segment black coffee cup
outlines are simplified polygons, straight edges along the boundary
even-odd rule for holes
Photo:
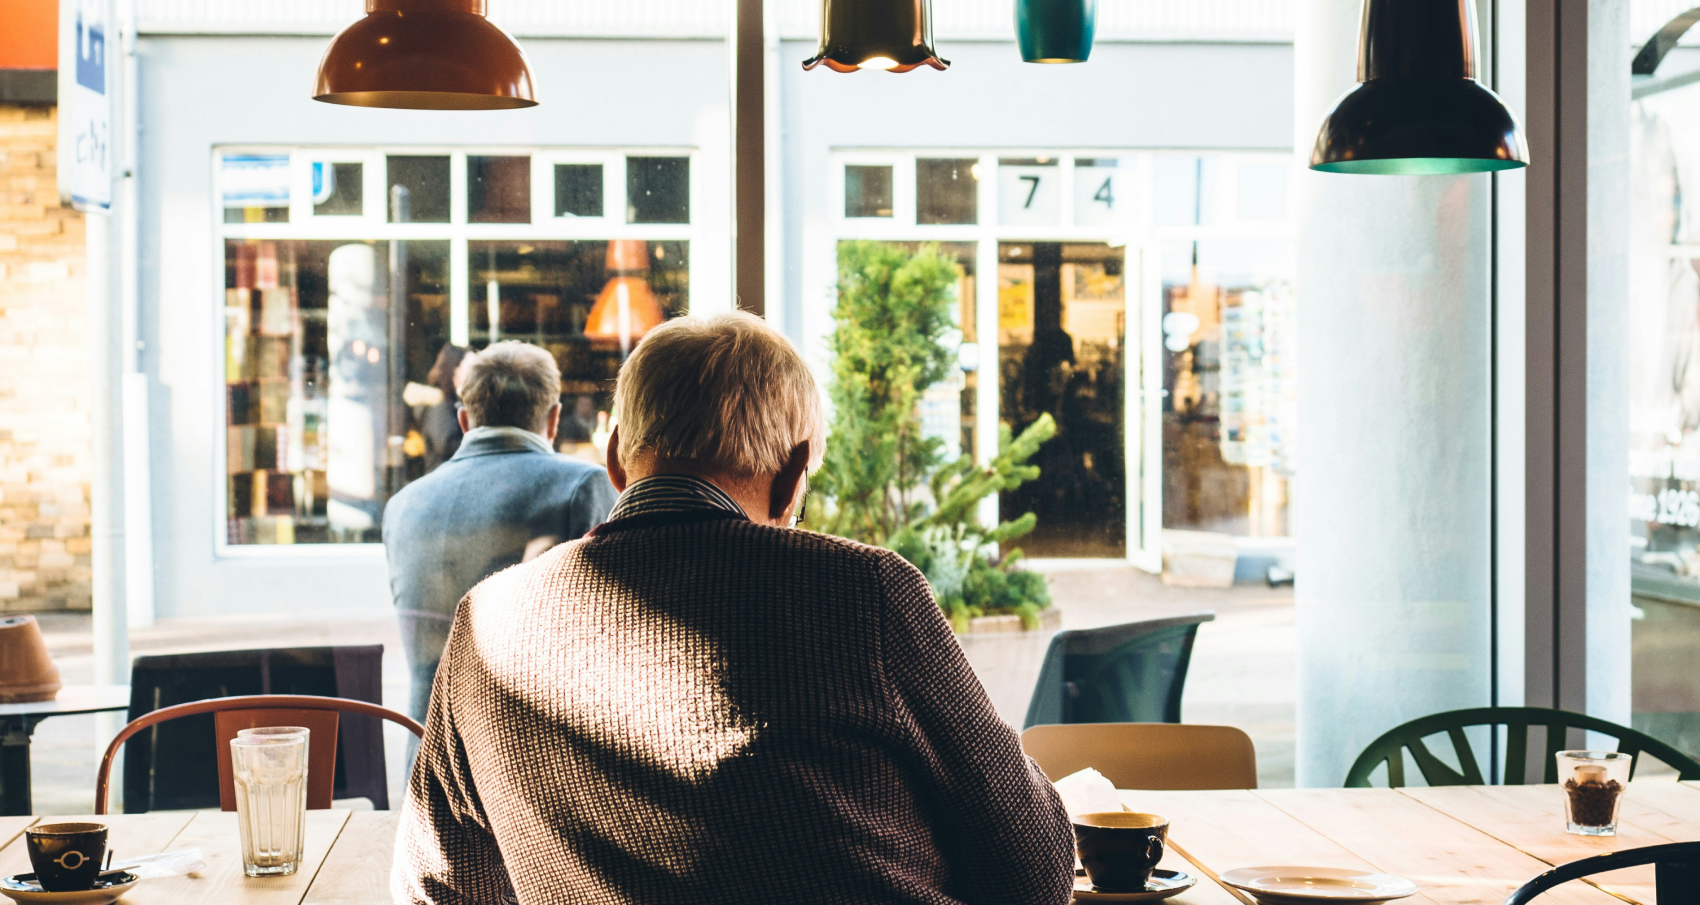
[[[1095,890],[1108,893],[1128,893],[1145,891],[1153,871],[1164,856],[1168,820],[1162,816],[1124,811],[1081,814],[1072,819],[1080,858]]]
[[[87,891],[93,888],[105,854],[108,826],[92,823],[59,823],[34,826],[26,830],[26,847],[38,881],[43,890],[51,892]]]

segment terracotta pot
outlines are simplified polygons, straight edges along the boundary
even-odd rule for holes
[[[53,662],[38,624],[32,615],[0,617],[0,703],[38,702],[54,699],[62,686],[59,670]]]

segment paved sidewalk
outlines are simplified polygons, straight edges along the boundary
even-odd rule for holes
[[[1269,789],[1293,784],[1295,645],[1291,590],[1243,584],[1230,590],[1185,590],[1166,587],[1154,577],[1118,563],[1054,561],[1033,566],[1051,576],[1053,597],[1063,609],[1065,628],[1084,628],[1203,611],[1214,611],[1218,618],[1200,628],[1183,704],[1185,722],[1238,725],[1251,735],[1258,749],[1260,784]],[[131,633],[131,655],[274,647],[384,644],[384,702],[401,710],[407,700],[407,674],[393,617],[382,611],[377,615],[337,619],[276,616],[170,619]],[[33,753],[35,811],[46,815],[91,812],[95,771],[109,736],[97,739],[97,717],[76,716],[48,719],[36,730]],[[87,615],[52,614],[39,617],[66,683],[92,682],[92,643]],[[397,726],[385,725],[392,801],[401,801],[406,732]]]

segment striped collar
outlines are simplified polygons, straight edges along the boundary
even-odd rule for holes
[[[692,476],[680,474],[651,475],[628,486],[620,496],[606,520],[612,522],[643,515],[721,510],[747,519],[747,515],[741,506],[722,489],[710,482]]]

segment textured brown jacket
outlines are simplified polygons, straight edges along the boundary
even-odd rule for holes
[[[593,535],[483,581],[460,605],[439,673],[399,835],[393,886],[398,903],[466,903],[884,903],[1060,905],[1070,900],[1073,832],[1055,791],[1021,751],[1016,733],[995,714],[919,573],[895,554],[831,537],[755,524],[720,511],[642,515],[601,526]]]

